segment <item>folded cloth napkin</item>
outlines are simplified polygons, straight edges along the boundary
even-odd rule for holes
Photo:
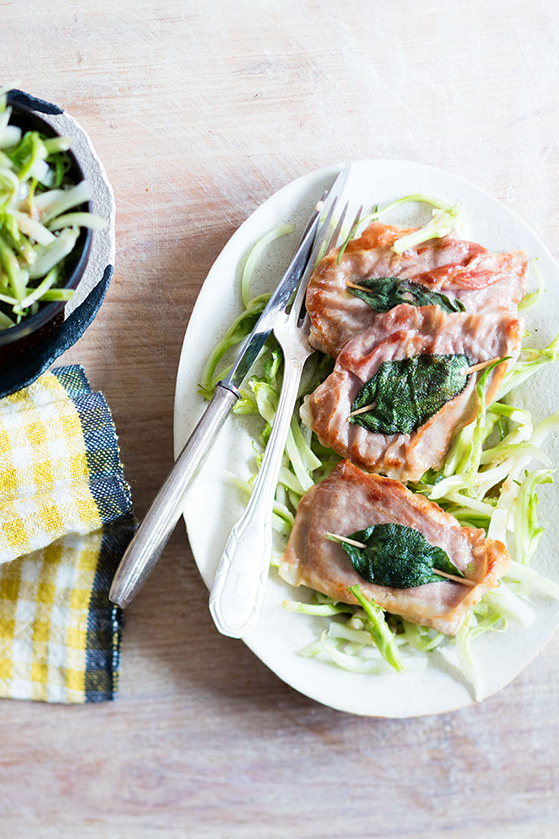
[[[124,478],[115,429],[105,398],[91,389],[81,366],[73,365],[47,372],[28,387],[0,400],[0,697],[70,703],[102,701],[114,698],[118,680],[121,613],[107,598],[113,573],[135,528],[130,490]]]

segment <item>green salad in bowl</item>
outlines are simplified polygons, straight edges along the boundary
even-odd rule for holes
[[[71,149],[72,139],[59,134],[39,115],[4,88],[0,93],[0,346],[19,340],[44,327],[59,315],[66,304],[73,296],[86,267],[93,232],[106,227],[106,222],[89,211],[92,189]]]

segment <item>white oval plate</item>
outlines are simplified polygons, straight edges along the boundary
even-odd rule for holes
[[[325,620],[287,612],[282,606],[284,599],[304,599],[304,589],[294,590],[271,571],[260,623],[243,641],[280,678],[305,695],[341,711],[370,716],[405,717],[439,713],[466,706],[475,701],[471,690],[460,674],[436,655],[425,670],[384,676],[353,674],[326,663],[298,656],[298,651],[317,637],[327,624]],[[180,451],[205,406],[196,389],[205,362],[219,338],[240,311],[240,269],[248,249],[267,231],[287,221],[295,225],[295,233],[274,243],[255,280],[254,293],[273,289],[287,264],[312,207],[325,188],[332,183],[341,166],[333,166],[304,176],[284,187],[258,208],[232,236],[213,266],[202,289],[188,325],[178,371],[175,406],[175,453]],[[423,193],[463,204],[461,234],[497,252],[524,248],[530,257],[537,257],[547,283],[545,302],[527,319],[533,342],[542,347],[551,340],[557,327],[552,313],[559,311],[559,269],[541,241],[515,214],[483,191],[456,177],[425,165],[396,160],[368,160],[355,163],[346,191],[353,207],[382,205],[407,194]],[[243,501],[225,477],[226,470],[246,479],[253,451],[249,431],[251,418],[233,416],[227,423],[204,466],[185,497],[184,516],[195,561],[209,589],[230,530],[243,511]],[[482,687],[478,698],[485,698],[508,684],[548,642],[559,620],[559,602],[540,597],[535,603],[539,618],[528,630],[511,624],[505,633],[487,633],[473,647],[482,672]],[[559,408],[559,374],[550,364],[537,374],[516,401],[532,409],[536,420]],[[552,510],[559,501],[557,489],[546,486],[541,489],[540,513],[546,530],[533,565],[553,579],[559,579],[553,546],[559,542],[559,525],[552,520]],[[426,212],[411,204],[396,210],[386,219],[396,224],[422,221]],[[557,439],[547,447],[554,463],[559,464]]]

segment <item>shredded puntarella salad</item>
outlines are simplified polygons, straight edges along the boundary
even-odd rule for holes
[[[528,628],[537,618],[529,596],[536,594],[559,599],[559,585],[532,569],[530,562],[544,529],[537,522],[538,487],[553,482],[552,465],[542,447],[548,435],[559,430],[559,411],[535,426],[531,413],[514,405],[511,393],[544,366],[559,359],[559,335],[545,349],[524,346],[516,363],[507,371],[494,403],[486,405],[485,390],[491,367],[480,378],[477,387],[480,404],[477,418],[457,435],[439,472],[429,471],[408,487],[436,502],[462,524],[483,529],[487,536],[503,541],[511,557],[510,568],[497,589],[488,592],[472,610],[456,636],[449,636],[386,613],[353,587],[359,607],[338,602],[315,591],[308,602],[288,600],[283,605],[292,612],[330,619],[321,635],[299,654],[329,662],[350,671],[367,674],[380,674],[426,667],[432,655],[440,655],[472,684],[476,697],[482,691],[481,676],[472,651],[472,641],[488,631],[504,631],[510,620]],[[331,450],[321,445],[311,429],[300,420],[299,411],[304,399],[331,373],[334,361],[317,351],[307,362],[291,423],[273,509],[273,524],[280,542],[271,564],[279,565],[301,496],[330,473],[340,458]],[[254,441],[255,469],[248,482],[229,474],[230,481],[249,499],[276,412],[282,381],[282,352],[273,338],[269,338],[234,410],[236,414],[260,416],[264,425],[259,439]],[[205,365],[199,390],[208,400],[228,369],[221,366],[226,355],[249,334],[270,295],[250,296],[250,282],[258,256],[273,239],[293,231],[287,224],[268,233],[248,255],[241,277],[242,312],[219,342]],[[445,236],[457,227],[459,207],[418,194],[407,196],[365,216],[346,233],[342,252],[361,226],[406,202],[423,202],[434,206],[432,218],[425,226],[395,242],[397,253],[433,238]],[[545,285],[534,259],[531,266],[538,288],[525,295],[518,308],[525,310],[539,303]]]
[[[12,111],[8,105],[7,94],[10,88],[2,88],[0,92],[0,331],[16,326],[26,317],[36,314],[41,303],[70,300],[75,291],[61,287],[67,280],[64,268],[65,261],[76,245],[81,228],[102,229],[107,224],[104,220],[88,212],[74,211],[92,198],[90,185],[85,180],[78,184],[70,183],[67,174],[70,164],[68,153],[72,139],[65,137],[46,137],[37,131],[22,132],[20,128],[9,123]]]

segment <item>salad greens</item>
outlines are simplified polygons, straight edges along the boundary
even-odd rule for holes
[[[359,585],[350,586],[349,590],[358,601],[366,615],[366,619],[367,627],[382,657],[397,671],[403,670],[403,666],[394,637],[388,625],[384,611],[371,600],[368,599],[361,591]]]
[[[89,184],[85,180],[78,184],[71,184],[68,177],[70,139],[65,137],[46,137],[37,131],[23,132],[16,126],[9,123],[12,111],[7,102],[7,88],[0,89],[0,331],[16,326],[25,318],[36,314],[41,303],[71,299],[75,291],[63,287],[66,281],[65,260],[74,249],[82,228],[103,229],[105,221],[90,213],[81,211],[69,212],[90,200],[92,196]]]
[[[339,265],[349,243],[357,234],[359,228],[379,219],[385,214],[406,203],[424,203],[433,207],[431,220],[423,227],[399,238],[392,246],[392,250],[400,255],[407,249],[420,244],[430,239],[443,237],[458,227],[459,205],[453,206],[440,199],[422,194],[412,194],[393,201],[380,210],[377,206],[370,214],[358,218],[349,231],[338,252],[337,262]]]
[[[395,242],[392,249],[397,254],[402,255],[406,250],[416,247],[424,242],[434,238],[441,238],[449,234],[454,230],[459,211],[459,206],[457,206],[447,209],[437,209],[433,210],[431,221],[423,227],[402,237]]]
[[[319,638],[299,652],[302,656],[313,657],[357,673],[386,674],[402,668],[408,671],[425,668],[432,656],[439,656],[461,671],[478,696],[482,681],[475,659],[475,639],[488,632],[505,631],[509,621],[527,627],[538,617],[528,598],[538,595],[559,599],[559,582],[551,581],[529,565],[542,533],[537,514],[539,487],[554,480],[549,459],[541,448],[549,434],[559,431],[559,411],[535,426],[531,413],[508,402],[512,391],[545,366],[559,360],[559,335],[545,348],[524,347],[517,362],[509,368],[493,403],[487,406],[484,396],[491,367],[477,384],[481,403],[476,422],[465,427],[458,433],[439,472],[429,471],[409,488],[435,501],[462,524],[484,529],[488,537],[502,540],[511,556],[510,568],[498,588],[488,592],[474,608],[455,638],[386,613],[363,595],[358,586],[352,588],[358,607],[338,602],[318,592],[309,592],[309,602],[286,600],[284,605],[287,610],[329,621]],[[273,522],[280,543],[271,561],[278,566],[302,494],[329,474],[340,458],[320,443],[298,414],[307,396],[331,373],[333,360],[316,352],[306,363],[299,393],[299,403],[293,416],[275,500]],[[230,481],[249,497],[278,402],[282,379],[281,351],[273,339],[269,339],[234,411],[262,418],[260,439],[254,441],[255,472],[247,482],[231,474]],[[246,338],[268,298],[267,294],[250,299],[250,270],[243,274],[243,311],[216,346],[204,370],[199,390],[209,400],[218,381],[227,373],[227,365],[217,370],[227,353]],[[360,226],[409,201],[423,201],[448,214],[456,227],[457,209],[438,199],[412,194],[366,215],[347,232],[339,259]],[[524,296],[520,309],[536,304],[545,285],[534,261],[530,262],[539,289]],[[433,219],[415,237],[416,244],[433,236]],[[268,235],[267,244],[277,236]]]

